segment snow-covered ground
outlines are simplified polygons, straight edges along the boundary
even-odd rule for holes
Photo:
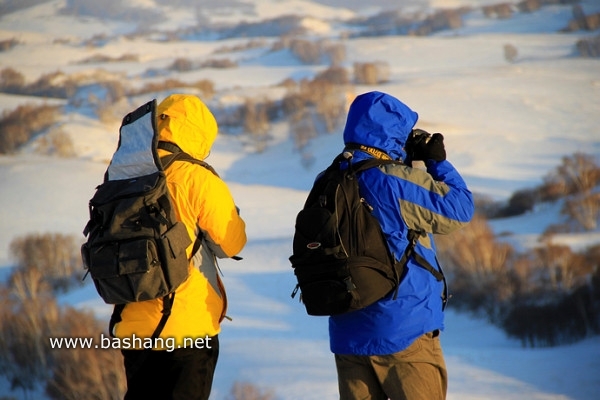
[[[403,100],[420,114],[419,127],[445,133],[449,160],[458,168],[473,191],[504,200],[515,190],[539,185],[544,175],[577,150],[600,157],[600,60],[575,57],[575,41],[591,33],[557,34],[572,16],[568,6],[550,6],[532,14],[517,14],[511,20],[490,20],[475,11],[466,17],[464,28],[427,37],[392,37],[345,39],[348,67],[355,61],[387,61],[391,67],[391,81],[383,85],[355,87],[356,94],[370,90],[384,90]],[[281,400],[335,399],[337,395],[335,368],[328,346],[326,319],[306,316],[301,304],[289,297],[295,283],[289,263],[294,220],[316,173],[327,165],[341,147],[341,131],[323,135],[309,145],[315,161],[310,167],[304,167],[284,124],[274,124],[271,131],[272,139],[265,153],[253,153],[234,136],[220,135],[208,160],[228,182],[247,223],[249,242],[241,255],[245,260],[221,262],[230,303],[231,322],[224,322],[221,337],[222,348],[212,398],[223,399],[234,381],[246,381],[273,390]],[[446,330],[442,336],[450,376],[449,399],[562,399],[585,400],[597,398],[600,388],[600,337],[591,338],[573,345],[544,349],[525,349],[488,324],[449,309]],[[87,204],[116,146],[118,123],[106,124],[71,107],[62,119],[62,129],[72,136],[79,157],[70,160],[33,154],[30,148],[13,156],[0,156],[0,279],[12,264],[7,248],[13,238],[33,232],[57,232],[79,235],[87,219]],[[116,57],[125,54],[139,54],[140,63],[106,63],[101,68],[122,75],[133,84],[144,84],[143,72],[152,68],[166,68],[176,57],[211,58],[213,50],[241,40],[164,42],[118,36],[131,30],[127,24],[54,15],[64,1],[58,0],[0,18],[0,40],[15,37],[24,44],[0,55],[0,68],[14,67],[32,81],[43,74],[60,70],[67,73],[86,72],[99,66],[74,63],[99,53]],[[184,81],[214,80],[218,98],[277,92],[269,87],[289,77],[310,76],[325,66],[304,66],[285,53],[273,54],[264,49],[239,53],[237,69],[203,69],[173,76]],[[276,16],[280,9],[302,12],[324,21],[356,15],[358,8],[339,9],[306,0],[247,0],[256,4],[253,20]],[[509,232],[526,245],[558,218],[558,209],[549,205],[525,216],[492,223],[496,232]],[[107,318],[109,311],[89,285],[66,296],[60,301],[95,310],[99,318]],[[57,101],[0,94],[0,110],[11,110],[22,103]],[[412,0],[411,6],[440,7],[488,4],[493,2]],[[600,242],[598,231],[561,238],[575,248]],[[76,43],[101,32],[116,36],[101,48],[87,48]],[[509,64],[503,57],[503,44],[511,44],[518,49],[517,61]],[[585,12],[600,12],[600,1],[583,1]],[[180,18],[183,13],[173,11],[170,26],[194,23]],[[20,396],[0,385],[0,395]],[[150,99],[133,99],[130,110]],[[328,34],[335,34],[335,23]]]

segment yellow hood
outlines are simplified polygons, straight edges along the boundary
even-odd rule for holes
[[[175,143],[185,152],[197,159],[202,160],[207,157],[218,133],[218,128],[217,123],[213,115],[205,104],[197,97],[193,95],[177,94],[172,94],[163,100],[157,107],[157,126],[159,133],[159,140]]]

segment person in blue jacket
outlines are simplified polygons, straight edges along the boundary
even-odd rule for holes
[[[419,115],[396,98],[388,94],[374,91],[359,95],[350,107],[343,135],[346,151],[351,151],[353,163],[372,157],[387,158],[404,161],[401,165],[392,164],[366,170],[358,177],[362,197],[373,207],[373,213],[380,222],[391,251],[399,261],[409,243],[409,231],[419,232],[415,253],[407,262],[396,297],[393,292],[368,307],[329,318],[330,347],[335,356],[340,399],[438,400],[447,397],[447,373],[439,337],[444,328],[444,309],[447,291],[445,279],[440,279],[421,264],[428,264],[441,272],[432,234],[447,234],[466,225],[472,218],[474,210],[473,197],[459,173],[447,159],[442,135],[438,133],[431,135],[414,127]],[[418,160],[424,161],[426,168],[412,168],[411,163]]]

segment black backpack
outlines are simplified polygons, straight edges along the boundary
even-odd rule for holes
[[[408,229],[408,244],[400,260],[396,260],[391,253],[379,222],[372,213],[372,207],[360,196],[357,174],[367,169],[388,164],[402,164],[402,162],[387,159],[373,158],[351,164],[352,153],[343,151],[316,180],[301,211],[297,215],[293,240],[293,253],[289,259],[293,267],[297,282],[292,294],[293,299],[300,289],[302,301],[309,315],[320,316],[341,314],[364,308],[394,291],[396,296],[408,258],[413,257],[419,266],[427,270],[439,281],[444,281],[444,305],[447,300],[447,289],[441,268],[436,268],[414,250],[419,238],[425,233]],[[347,162],[348,169],[341,169],[342,162]],[[368,149],[381,153],[377,149]],[[353,144],[348,149],[356,148]]]
[[[165,169],[176,159],[182,159],[202,165],[216,174],[212,168],[204,162],[193,158],[171,143],[159,142],[155,121],[156,99],[125,116],[120,129],[119,144],[107,169],[103,183],[98,186],[89,204],[90,219],[83,232],[87,239],[81,249],[84,265],[92,279],[99,294],[107,304],[116,304],[110,328],[120,319],[120,313],[127,303],[163,298],[163,317],[152,337],[158,337],[170,313],[176,289],[188,276],[189,261],[185,251],[192,242],[184,224],[178,220],[166,183]],[[156,148],[163,148],[173,153],[159,159]],[[194,253],[199,246],[201,238],[195,238]]]
[[[289,258],[298,282],[291,296],[294,297],[301,290],[301,299],[308,314],[318,316],[339,314],[363,308],[382,298],[397,287],[402,275],[403,265],[417,240],[415,236],[401,261],[396,261],[390,252],[379,222],[371,213],[372,208],[360,195],[357,174],[369,168],[387,164],[401,162],[374,158],[350,164],[351,152],[341,153],[315,182],[302,209],[297,215],[293,243],[293,255]],[[348,168],[344,170],[340,168],[343,161],[348,161]]]

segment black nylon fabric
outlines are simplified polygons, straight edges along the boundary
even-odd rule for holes
[[[378,220],[371,214],[370,207],[360,196],[356,174],[368,168],[397,161],[377,159],[366,160],[341,171],[341,163],[346,159],[341,154],[315,183],[309,194],[303,209],[297,214],[293,244],[293,253],[290,260],[298,282],[297,288],[301,293],[301,299],[309,315],[334,315],[364,308],[391,292],[398,284],[402,272],[390,253]]]

